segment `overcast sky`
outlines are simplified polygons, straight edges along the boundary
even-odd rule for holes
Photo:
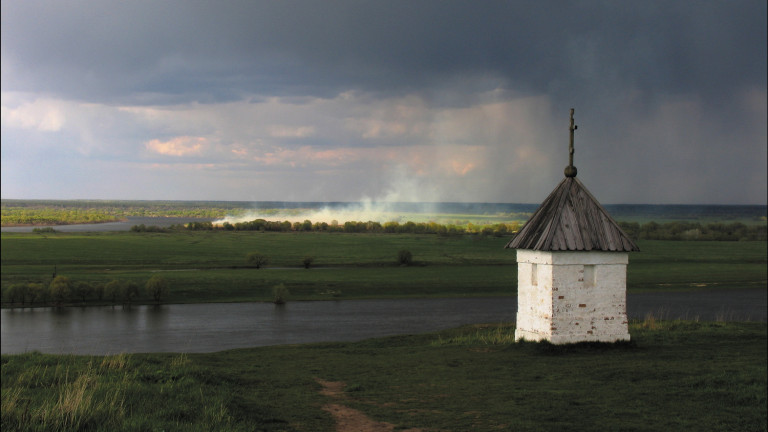
[[[342,201],[375,200],[539,203],[557,185],[568,162],[568,110],[576,109],[575,159],[579,178],[602,203],[765,204],[767,197],[766,0],[616,1],[140,1],[3,0],[2,5],[2,198]]]

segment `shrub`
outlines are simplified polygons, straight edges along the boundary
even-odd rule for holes
[[[162,298],[167,294],[168,288],[168,283],[166,279],[158,275],[154,275],[146,282],[145,289],[148,295],[152,297],[155,301],[155,302],[159,304]]]
[[[123,289],[124,282],[116,280],[109,281],[104,287],[104,296],[108,299],[113,303],[116,303],[117,299],[121,297]]]
[[[9,303],[13,303],[20,302],[23,306],[25,299],[27,293],[27,289],[26,285],[22,284],[13,284],[8,287],[5,291],[5,295],[6,299]]]
[[[400,250],[398,253],[398,263],[401,265],[411,265],[413,260],[412,255],[412,253],[408,250]]]
[[[56,276],[51,283],[49,287],[50,293],[52,298],[56,301],[57,305],[60,305],[64,302],[68,300],[71,294],[71,283],[69,278],[64,276]]]
[[[29,299],[30,304],[37,302],[44,302],[46,298],[46,291],[43,284],[39,283],[29,283],[27,286],[27,292]]]
[[[169,231],[164,228],[155,225],[147,226],[144,223],[139,225],[135,225],[131,227],[131,232],[141,232],[160,233],[164,233]]]
[[[54,233],[58,232],[53,228],[51,227],[46,227],[42,228],[33,228],[32,232],[37,233]]]
[[[90,297],[94,292],[94,288],[90,283],[83,281],[79,281],[74,284],[73,293],[76,297],[81,298],[84,304],[89,296]]]
[[[285,304],[290,293],[287,288],[284,284],[280,284],[273,287],[272,292],[273,290],[273,302],[276,304]]]
[[[137,284],[133,282],[128,282],[123,284],[122,295],[124,302],[131,306],[133,299],[139,295],[139,288]]]
[[[305,269],[309,269],[311,265],[314,261],[314,257],[308,256],[304,258],[302,262],[303,264]]]
[[[94,290],[94,294],[98,301],[102,301],[104,297],[105,289],[105,285],[102,283],[97,283],[93,286]]]
[[[260,269],[261,266],[267,264],[269,260],[266,256],[260,253],[256,252],[252,252],[246,255],[246,261],[247,265],[253,266],[257,269]]]

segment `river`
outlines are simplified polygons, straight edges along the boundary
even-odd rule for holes
[[[7,227],[0,228],[1,232],[32,232],[36,228],[52,228],[57,231],[62,232],[98,232],[129,231],[133,226],[143,224],[147,226],[168,227],[179,224],[184,225],[190,222],[204,222],[216,220],[212,218],[169,217],[128,217],[123,221],[88,224],[54,225]]]
[[[353,341],[392,335],[425,333],[467,324],[515,322],[516,297],[494,297],[489,298],[320,301],[295,301],[279,306],[268,303],[225,303],[121,307],[95,307],[4,309],[0,312],[0,353],[7,354],[35,351],[59,354],[91,354],[100,355],[145,352],[213,352],[231,349],[273,345],[336,341]],[[686,293],[652,293],[628,294],[628,317],[641,319],[651,312],[656,318],[744,321],[766,321],[767,292],[765,288],[733,291],[706,291]]]

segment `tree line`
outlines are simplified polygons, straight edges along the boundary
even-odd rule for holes
[[[245,210],[225,206],[219,207],[204,207],[194,206],[188,207],[183,204],[173,203],[150,203],[143,205],[107,201],[103,202],[97,201],[72,202],[64,201],[32,201],[28,202],[4,201],[0,208],[0,222],[2,226],[49,225],[62,225],[113,222],[121,220],[127,217],[178,217],[201,218],[221,218],[228,214],[236,214]]]
[[[80,303],[85,304],[89,301],[93,301],[129,305],[142,295],[151,299],[158,304],[167,297],[169,290],[169,282],[164,278],[157,275],[153,276],[147,280],[143,287],[133,281],[113,280],[104,284],[84,281],[73,281],[69,277],[60,275],[54,277],[48,285],[36,282],[11,284],[3,288],[2,299],[5,304],[26,306],[51,304],[58,306]]]
[[[163,228],[155,226],[135,225],[130,228],[132,232],[170,232],[186,230],[193,231],[212,231],[216,230],[231,231],[305,232],[377,233],[426,234],[451,235],[476,234],[490,236],[505,236],[517,231],[521,225],[517,222],[482,225],[476,225],[469,223],[463,226],[450,224],[440,224],[433,222],[415,222],[409,221],[402,224],[396,221],[382,223],[375,221],[347,221],[343,225],[334,220],[330,223],[324,222],[312,222],[308,220],[301,222],[279,221],[268,221],[264,219],[257,219],[252,221],[232,223],[226,222],[219,225],[207,221],[173,225]]]
[[[729,223],[714,223],[702,224],[698,222],[691,222],[680,221],[664,223],[649,222],[642,225],[636,222],[618,222],[620,226],[628,236],[634,240],[668,240],[691,241],[766,241],[768,237],[768,228],[767,224],[753,225],[747,225],[739,222]]]
[[[23,207],[11,208],[2,207],[1,222],[2,226],[35,225],[51,225],[74,224],[98,223],[118,221],[121,218],[117,215],[104,213],[101,209],[46,208],[27,208]]]
[[[130,229],[135,232],[168,232],[188,230],[193,231],[212,231],[216,230],[231,231],[307,232],[379,233],[456,235],[477,235],[501,237],[513,235],[521,229],[521,224],[517,222],[476,225],[469,223],[465,225],[443,224],[432,222],[410,222],[400,223],[395,221],[382,223],[374,221],[349,221],[341,224],[336,221],[329,223],[306,220],[302,222],[279,221],[268,221],[264,219],[257,219],[252,221],[232,223],[226,222],[219,225],[208,222],[191,222],[163,228],[155,226],[136,225]],[[619,222],[619,226],[632,240],[682,240],[739,241],[767,241],[768,228],[767,224],[747,225],[739,222],[727,223],[706,223],[678,221],[665,223],[649,222],[642,224],[635,222]]]

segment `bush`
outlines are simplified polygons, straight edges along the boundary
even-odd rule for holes
[[[273,302],[276,304],[285,304],[290,293],[287,288],[284,284],[280,284],[273,287]]]
[[[58,232],[53,228],[51,227],[46,227],[42,228],[33,228],[32,232],[37,233],[54,233]]]
[[[93,287],[94,289],[94,295],[98,301],[102,301],[104,297],[105,289],[105,285],[102,283],[95,283]]]
[[[71,283],[69,278],[64,276],[56,276],[51,283],[49,287],[50,293],[52,298],[56,301],[57,305],[60,305],[69,299],[71,295]]]
[[[130,306],[134,298],[138,297],[139,293],[139,288],[137,284],[133,282],[125,282],[122,287],[122,295],[123,301]]]
[[[146,282],[145,289],[148,295],[152,297],[158,305],[160,303],[162,298],[167,294],[168,290],[168,283],[166,279],[158,275],[154,275]]]
[[[8,287],[4,292],[6,300],[10,303],[15,303],[20,302],[23,306],[25,299],[27,292],[27,286],[23,284],[13,284]]]
[[[190,222],[186,224],[186,229],[193,231],[202,231],[213,230],[214,228],[212,222],[206,222]]]
[[[246,261],[247,265],[253,266],[260,270],[261,265],[265,265],[269,262],[268,257],[258,252],[252,252],[246,255]]]
[[[412,255],[412,253],[408,250],[400,250],[398,253],[398,263],[401,265],[407,265],[405,266],[411,265],[413,260]]]
[[[139,225],[135,225],[131,227],[131,232],[142,232],[159,233],[163,233],[168,232],[168,229],[163,228],[155,225],[147,226],[144,223]]]
[[[105,285],[103,295],[113,303],[116,303],[118,299],[122,297],[122,294],[124,282],[117,280],[112,280]]]
[[[39,283],[29,283],[27,286],[27,292],[29,299],[30,304],[37,302],[45,302],[46,298],[46,291],[43,284]]]
[[[74,284],[73,291],[73,295],[81,299],[84,304],[88,297],[92,296],[94,292],[94,288],[90,283],[83,281],[79,281]]]
[[[309,269],[311,265],[314,261],[314,257],[308,256],[303,259],[302,263],[305,269]]]

